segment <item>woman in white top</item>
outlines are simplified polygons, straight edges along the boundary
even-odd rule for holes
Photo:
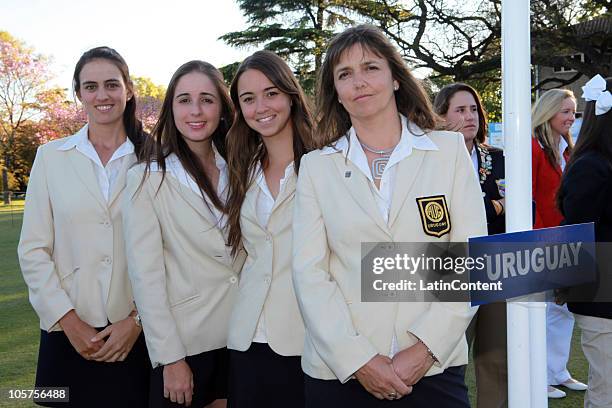
[[[305,391],[306,407],[320,408],[344,406],[368,407],[453,408],[469,406],[463,372],[468,357],[464,333],[473,314],[467,302],[362,302],[362,243],[375,242],[441,243],[465,242],[469,236],[486,235],[486,220],[480,189],[461,134],[435,131],[436,120],[426,93],[409,71],[396,49],[379,29],[367,24],[350,28],[333,38],[326,52],[317,87],[317,137],[326,147],[303,156],[296,192],[293,228],[293,276],[296,293],[306,328],[302,366],[306,374]]]
[[[148,382],[150,367],[127,272],[120,204],[125,187],[126,172],[136,160],[146,136],[135,114],[136,102],[126,62],[115,50],[107,47],[97,47],[84,53],[76,65],[73,77],[73,86],[87,116],[88,124],[72,136],[47,143],[39,148],[32,169],[28,186],[22,231],[18,250],[21,269],[30,293],[30,301],[40,320],[41,336],[36,378],[36,387],[69,387],[69,403],[57,403],[63,407],[147,406]],[[40,405],[55,406],[52,402]]]
[[[225,159],[225,136],[232,122],[233,107],[221,74],[214,66],[202,61],[189,61],[177,69],[169,83],[158,121],[144,149],[142,163],[128,171],[127,190],[124,202],[124,222],[129,274],[134,290],[134,298],[140,312],[150,358],[154,368],[151,380],[150,407],[194,406],[202,407],[218,399],[226,399],[227,377],[227,324],[237,287],[237,273],[242,265],[241,258],[232,256],[227,249],[223,232],[225,221],[224,200],[227,183],[227,169]]]
[[[231,317],[228,344],[230,351],[230,381],[229,406],[234,408],[257,407],[299,407],[304,405],[304,380],[300,362],[304,337],[304,328],[293,289],[291,274],[291,227],[296,179],[302,156],[312,148],[312,130],[310,110],[299,83],[285,62],[273,52],[259,50],[242,62],[231,85],[230,93],[237,111],[236,120],[228,135],[228,159],[230,170],[230,195],[228,201],[229,227],[229,242],[234,252],[243,246],[249,255],[241,273],[239,295]]]

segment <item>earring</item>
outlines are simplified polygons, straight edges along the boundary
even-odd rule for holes
[[[395,92],[396,91],[399,89],[399,84],[395,84],[393,88]]]
[[[342,100],[341,102],[340,98],[338,98],[338,102],[341,104],[342,104]]]

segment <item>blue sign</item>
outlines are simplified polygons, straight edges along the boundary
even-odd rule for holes
[[[503,128],[503,123],[498,123],[490,122],[488,125],[488,144],[498,148],[503,149],[504,145]]]
[[[472,258],[481,260],[482,269],[474,268],[470,270],[470,281],[474,287],[483,287],[487,290],[470,290],[472,305],[482,304],[550,290],[594,282],[596,278],[594,223],[581,224],[502,234],[472,238],[469,242],[469,253]]]

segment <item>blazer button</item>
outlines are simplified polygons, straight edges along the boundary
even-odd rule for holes
[[[271,243],[272,239],[273,238],[269,235],[266,235],[266,241],[269,243]]]
[[[106,228],[110,228],[111,227],[111,223],[107,220],[106,219],[103,223],[103,224]]]
[[[110,257],[106,257],[103,259],[103,263],[107,265],[110,265],[112,261]]]
[[[237,282],[239,280],[234,276],[232,276],[229,280],[232,284]]]

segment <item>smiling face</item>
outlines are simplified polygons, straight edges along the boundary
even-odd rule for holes
[[[478,133],[479,127],[479,119],[477,103],[473,95],[469,92],[461,90],[457,92],[450,98],[448,110],[445,116],[448,128],[462,133],[466,144],[471,145]]]
[[[127,101],[133,96],[131,90],[127,88],[126,84],[120,70],[116,65],[109,61],[104,59],[94,59],[84,65],[79,76],[79,89],[77,92],[77,96],[81,102],[86,113],[90,124],[95,124],[106,125],[121,122]]]
[[[575,120],[576,103],[574,99],[570,97],[564,99],[561,105],[560,109],[556,114],[549,122],[552,130],[555,134],[562,135],[566,135],[571,127]]]
[[[172,105],[173,116],[175,124],[178,130],[184,138],[188,145],[197,144],[205,141],[209,139],[217,128],[219,124],[221,113],[221,101],[216,87],[211,79],[203,73],[197,72],[191,72],[184,75],[178,80],[174,93]]]
[[[240,77],[237,84],[237,88],[240,106],[243,116],[248,126],[265,138],[283,134],[291,129],[291,99],[289,95],[280,91],[261,71],[254,69],[247,69]]]
[[[338,63],[333,70],[335,87],[340,101],[352,120],[359,119],[368,119],[391,110],[398,111],[395,102],[394,89],[400,85],[392,78],[392,73],[387,60],[377,55],[359,44],[355,44],[344,52]]]

